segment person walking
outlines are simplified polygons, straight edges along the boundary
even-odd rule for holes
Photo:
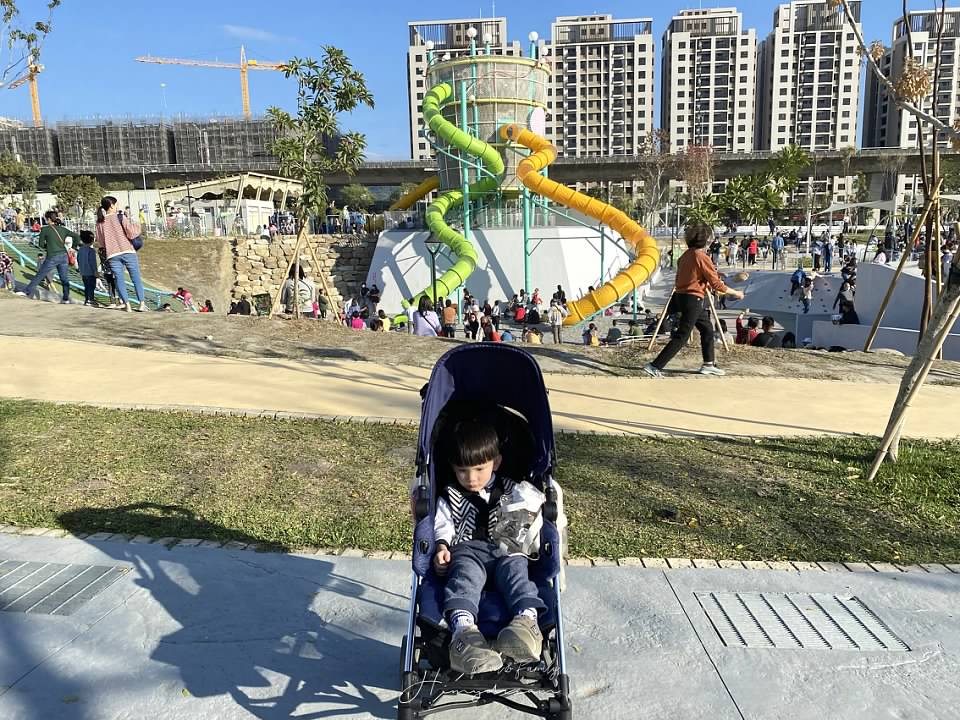
[[[712,318],[705,300],[705,293],[710,289],[742,300],[745,293],[727,287],[720,278],[704,250],[713,238],[713,229],[707,225],[700,224],[689,226],[686,230],[686,241],[688,248],[678,260],[675,289],[671,304],[681,315],[674,335],[655,360],[644,367],[642,371],[653,377],[661,377],[664,368],[686,344],[695,326],[700,335],[702,359],[701,374],[710,375],[725,375],[724,371],[716,367],[714,353],[714,331]]]
[[[553,337],[554,344],[562,344],[562,326],[566,313],[558,301],[551,301],[550,307],[548,311],[548,318],[551,326]]]
[[[69,278],[69,262],[67,252],[67,242],[68,238],[75,245],[79,244],[79,236],[63,226],[57,224],[58,216],[57,211],[46,211],[44,217],[46,225],[41,229],[38,241],[39,248],[44,250],[44,258],[38,268],[36,273],[23,292],[17,291],[18,295],[32,298],[37,287],[53,268],[57,269],[62,288],[61,304],[71,304]]]
[[[96,238],[96,247],[104,249],[110,266],[116,278],[117,287],[121,302],[125,311],[130,313],[133,309],[130,303],[124,273],[124,269],[128,273],[133,284],[140,311],[147,311],[138,256],[130,239],[140,237],[141,228],[117,211],[117,198],[107,195],[101,201],[101,208],[97,211]]]

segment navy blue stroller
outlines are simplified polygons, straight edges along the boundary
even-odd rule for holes
[[[417,484],[413,491],[414,533],[412,588],[407,631],[402,643],[402,682],[398,710],[399,720],[414,720],[443,710],[498,703],[521,712],[554,720],[571,720],[572,714],[564,649],[560,576],[563,553],[562,535],[557,526],[560,492],[552,478],[555,456],[551,414],[541,371],[534,359],[524,351],[507,345],[482,343],[463,345],[446,353],[436,364],[423,394],[417,458]],[[544,640],[539,662],[519,664],[509,659],[499,671],[468,676],[450,670],[448,653],[451,634],[443,616],[444,581],[431,569],[434,552],[434,514],[439,490],[456,479],[445,462],[435,462],[434,448],[441,446],[457,419],[481,417],[497,428],[502,458],[500,472],[517,481],[528,480],[545,494],[539,556],[530,562],[529,573],[548,609],[538,616]],[[512,618],[497,590],[489,583],[482,593],[477,624],[487,639],[493,638]]]

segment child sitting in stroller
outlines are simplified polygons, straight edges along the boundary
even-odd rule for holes
[[[538,612],[546,609],[535,584],[529,579],[528,564],[533,543],[539,535],[539,515],[544,496],[528,482],[518,483],[496,474],[502,461],[496,429],[488,423],[474,419],[456,422],[445,458],[452,468],[457,484],[447,484],[438,498],[434,522],[434,532],[437,546],[432,565],[437,575],[447,577],[444,593],[444,613],[453,633],[449,653],[451,670],[469,675],[498,671],[503,665],[501,654],[521,663],[538,661],[541,654],[543,639],[538,623]],[[499,633],[495,647],[490,646],[476,624],[481,593],[489,578],[493,579],[513,618]],[[525,522],[518,523],[504,515],[515,509],[525,512]]]

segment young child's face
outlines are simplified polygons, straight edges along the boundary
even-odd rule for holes
[[[470,492],[477,492],[485,487],[490,481],[494,473],[500,466],[503,456],[497,455],[494,459],[479,465],[465,467],[457,466],[452,466],[459,485],[466,490]]]

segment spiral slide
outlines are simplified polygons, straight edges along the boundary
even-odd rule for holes
[[[518,164],[517,177],[529,190],[582,213],[608,226],[621,235],[634,251],[635,259],[603,286],[572,302],[566,303],[569,314],[563,324],[572,325],[580,323],[618,301],[643,284],[658,267],[659,253],[655,240],[638,224],[621,211],[612,206],[562,185],[538,173],[557,158],[557,149],[544,138],[516,124],[508,124],[500,127],[500,137],[527,147],[532,153]]]
[[[489,175],[480,179],[469,186],[470,197],[496,192],[504,171],[504,162],[497,149],[485,142],[461,130],[441,116],[441,108],[453,97],[453,89],[449,83],[441,83],[432,88],[425,96],[422,106],[422,112],[428,128],[444,142],[468,155],[478,158]],[[459,232],[450,227],[445,220],[445,215],[460,206],[463,201],[463,193],[458,189],[443,194],[427,208],[426,223],[435,239],[448,246],[457,257],[455,264],[436,280],[436,297],[448,297],[467,280],[476,267],[477,255],[473,245]],[[433,295],[428,287],[412,298],[412,304],[416,305],[420,297]],[[416,190],[421,190],[430,180],[421,184]],[[414,193],[409,193],[404,199],[408,198]]]
[[[419,200],[425,196],[430,192],[438,188],[440,184],[439,176],[432,176],[421,183],[410,192],[400,198],[388,208],[388,211],[398,211],[407,210]]]

